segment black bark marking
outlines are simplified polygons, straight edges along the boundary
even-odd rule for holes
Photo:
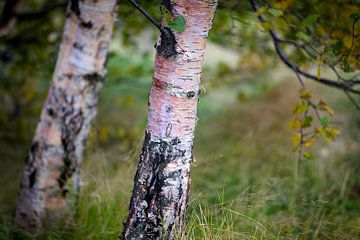
[[[187,98],[192,98],[196,95],[194,91],[191,91],[186,94]]]
[[[70,9],[75,15],[80,16],[81,14],[79,6],[79,0],[71,0],[70,5]]]
[[[65,77],[69,79],[70,79],[74,76],[73,75],[72,73],[71,73],[64,74]]]
[[[178,217],[182,214],[175,216],[181,209],[183,196],[182,183],[177,187],[178,193],[168,197],[163,194],[163,189],[169,184],[167,180],[172,179],[180,183],[183,175],[181,168],[171,172],[166,172],[165,169],[168,164],[177,160],[185,155],[186,151],[178,149],[178,145],[182,142],[177,138],[167,141],[160,140],[152,142],[150,133],[146,132],[139,164],[135,178],[135,184],[133,194],[129,208],[130,213],[121,237],[123,239],[168,239],[172,234],[175,226],[175,222],[170,222],[166,229],[162,224],[165,216],[162,215],[165,208],[173,206],[175,210],[174,213],[174,218]]]
[[[29,177],[29,187],[32,188],[33,188],[34,185],[36,180],[36,171],[37,173],[36,169],[33,169],[30,174]]]
[[[170,136],[172,128],[172,124],[170,123],[169,123],[166,129],[166,135],[167,137]]]
[[[82,51],[83,50],[83,46],[79,43],[78,42],[74,42],[73,45],[74,48],[79,50]]]
[[[39,147],[39,143],[37,141],[33,141],[33,142],[30,147],[30,154],[34,154],[37,150]]]
[[[171,106],[166,106],[166,112],[169,113],[171,112],[172,108]]]
[[[105,78],[96,72],[92,72],[94,73],[86,74],[82,77],[90,83],[93,84],[99,83],[97,82],[102,82],[104,79]]]
[[[87,29],[91,29],[93,26],[93,22],[91,20],[87,21],[82,20],[80,23],[80,26]]]
[[[63,125],[62,129],[61,140],[64,152],[64,156],[63,159],[64,165],[61,171],[60,178],[59,176],[58,183],[64,197],[68,191],[65,187],[67,180],[71,177],[78,167],[77,161],[76,148],[75,142],[77,137],[83,126],[84,118],[83,114],[81,110],[77,113],[73,115],[73,109],[69,107],[69,112],[63,115]],[[70,116],[70,120],[66,119]]]
[[[57,118],[55,117],[57,116],[55,112],[52,108],[48,108],[47,111],[48,115],[53,118]]]
[[[160,43],[157,44],[156,48],[159,54],[163,55],[166,58],[168,58],[177,54],[179,53],[176,50],[177,40],[176,42],[175,36],[171,29],[165,26],[162,26],[161,34],[160,39]]]

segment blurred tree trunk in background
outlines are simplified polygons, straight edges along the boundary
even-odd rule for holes
[[[20,0],[6,0],[4,4],[3,10],[0,19],[0,36],[7,34],[10,29],[15,23],[16,17],[16,13],[18,8],[20,4]]]
[[[216,1],[212,0],[201,1],[195,0],[173,0],[163,2],[174,19],[179,16],[184,16],[186,23],[184,32],[172,32],[164,27],[159,41],[157,45],[157,53],[155,63],[155,71],[149,101],[149,108],[148,123],[141,155],[135,178],[134,187],[129,210],[129,214],[121,239],[173,239],[177,237],[183,237],[185,232],[185,221],[190,181],[190,166],[193,156],[193,142],[195,126],[197,121],[197,105],[200,92],[200,85],[201,71],[208,34],[216,8]],[[171,37],[172,33],[176,40]]]
[[[67,212],[70,203],[66,200],[67,188],[67,181],[70,177],[74,177],[74,189],[76,195],[79,190],[79,173],[86,142],[90,128],[91,121],[95,116],[99,93],[102,87],[105,74],[105,65],[112,34],[113,23],[116,18],[116,0],[108,0],[96,1],[88,0],[80,1],[72,0],[70,4],[56,66],[48,96],[42,111],[41,115],[25,165],[15,218],[16,225],[36,233],[41,233],[43,228],[50,223],[59,219]]]

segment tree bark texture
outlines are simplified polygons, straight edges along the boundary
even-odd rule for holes
[[[181,33],[164,28],[167,32],[162,32],[161,37],[157,44],[157,51],[153,81],[149,99],[149,106],[148,123],[141,155],[135,178],[134,187],[129,208],[129,213],[121,239],[166,239],[183,238],[185,231],[185,219],[188,199],[190,180],[190,165],[192,160],[194,131],[197,120],[197,106],[200,90],[201,69],[208,35],[216,8],[216,0],[170,0],[165,5],[174,17],[183,16],[186,22],[185,31]],[[172,33],[175,38],[169,37]]]
[[[79,173],[86,141],[90,128],[91,121],[95,116],[99,93],[102,87],[106,71],[105,65],[112,34],[113,23],[116,18],[117,7],[116,0],[105,0],[99,1],[89,0],[77,1],[72,0],[70,3],[62,41],[59,52],[56,66],[48,96],[42,110],[40,119],[25,164],[14,222],[20,227],[35,233],[39,233],[50,223],[56,222],[68,211],[69,203],[66,199],[67,187],[67,180],[72,176],[74,180],[75,194],[79,188]]]

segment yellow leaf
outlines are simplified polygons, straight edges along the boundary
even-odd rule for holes
[[[289,7],[289,5],[294,1],[292,0],[281,0],[283,1],[278,1],[274,2],[274,7],[279,9],[283,10]]]
[[[324,62],[324,59],[322,55],[318,55],[317,58],[318,65],[317,66],[317,79],[320,80],[321,76],[321,71],[320,64]]]
[[[324,62],[324,59],[322,55],[318,55],[317,58],[317,62],[322,63]]]
[[[320,64],[318,64],[317,69],[317,78],[319,81],[321,77],[321,73]]]
[[[293,114],[296,114],[303,113],[308,110],[309,105],[307,103],[303,103],[299,102],[294,105]]]
[[[258,9],[255,14],[256,14],[256,16],[262,15],[262,14],[266,13],[268,9],[266,8],[268,7],[262,7]]]
[[[310,152],[304,152],[303,155],[304,157],[311,160],[314,159],[313,154]]]
[[[300,94],[300,98],[303,99],[310,99],[311,97],[311,92],[309,90],[305,89],[301,89]]]
[[[340,130],[336,129],[332,129],[329,128],[325,129],[325,130],[323,134],[324,138],[328,141],[333,141],[335,137],[341,133]]]
[[[342,133],[341,132],[341,131],[337,129],[331,129],[331,134],[335,136],[336,136]]]
[[[288,125],[288,129],[290,130],[295,129],[297,130],[301,128],[302,124],[300,120],[299,119],[295,119],[291,121],[290,121]]]
[[[352,36],[346,36],[343,41],[344,45],[348,48],[350,49],[352,45],[352,40],[353,42]]]
[[[336,129],[326,129],[325,134],[325,139],[329,141],[333,141],[335,137],[341,133],[340,130]]]
[[[269,22],[262,22],[261,25],[265,30],[271,30],[273,27],[271,23]]]
[[[329,106],[322,100],[320,100],[318,104],[318,105],[320,109],[325,111],[329,113],[331,115],[335,114],[334,113],[333,109]]]
[[[298,148],[299,148],[301,140],[301,134],[299,133],[294,133],[294,135],[293,133],[291,137],[292,141],[292,145],[295,152]]]
[[[318,23],[315,27],[316,30],[319,35],[322,36],[327,35],[328,33],[324,27],[319,24]]]
[[[315,137],[311,138],[305,141],[304,146],[308,148],[313,146],[315,142],[316,139],[314,138]]]

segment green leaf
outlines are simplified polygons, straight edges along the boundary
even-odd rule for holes
[[[320,118],[320,122],[321,124],[324,128],[328,127],[329,122],[329,118],[326,116],[324,116]]]
[[[167,27],[170,23],[171,25],[171,14],[170,12],[165,6],[161,5],[161,11],[164,16]]]
[[[312,14],[310,15],[303,20],[301,24],[302,27],[306,27],[313,26],[316,22],[320,15],[318,14]]]
[[[164,15],[165,20],[167,25],[169,26],[171,23],[171,14],[169,12],[165,12]]]
[[[303,113],[308,110],[309,106],[308,104],[304,103],[298,103],[294,106],[293,113],[294,114],[296,114]]]
[[[256,16],[262,15],[263,14],[267,12],[268,10],[268,8],[264,7],[262,7],[258,9],[255,14],[256,14]]]
[[[305,33],[301,31],[299,31],[296,33],[296,37],[298,37],[298,38],[303,40],[306,41],[310,41],[311,37],[309,36]]]
[[[168,23],[168,27],[169,27],[173,30],[177,31],[178,32],[184,32],[185,30],[185,23],[186,25],[185,18],[182,16],[179,16],[175,17],[173,21],[169,24]]]
[[[311,116],[306,116],[305,118],[302,126],[303,128],[310,127],[312,123],[313,119]]]
[[[278,17],[283,15],[283,12],[282,11],[278,9],[272,9],[274,8],[270,9],[269,8],[268,12],[275,17]]]
[[[264,21],[266,22],[262,22],[261,25],[265,30],[272,30],[273,28],[272,24],[270,22]]]

